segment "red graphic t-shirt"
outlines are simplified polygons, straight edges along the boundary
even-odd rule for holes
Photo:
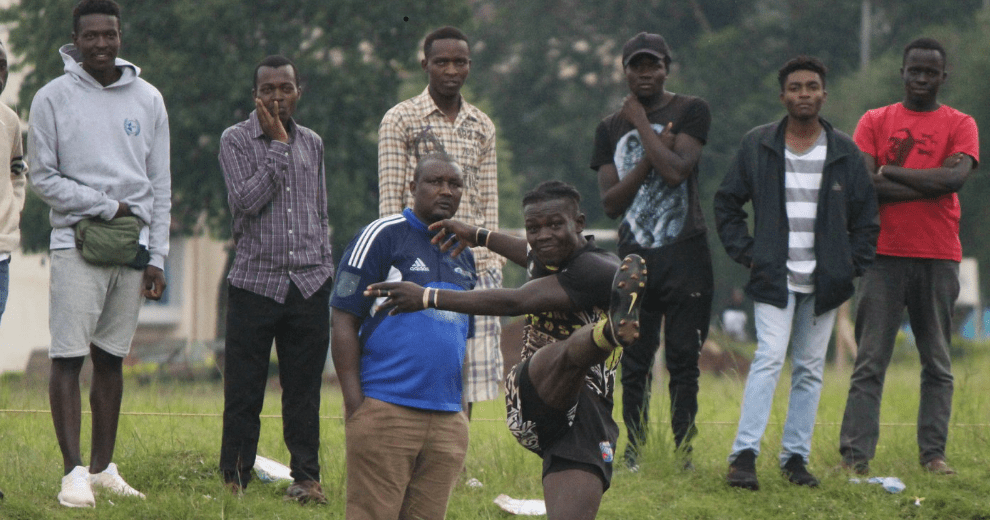
[[[854,134],[854,140],[862,151],[875,157],[878,166],[887,164],[914,169],[928,169],[940,167],[945,159],[956,153],[964,153],[979,162],[979,143],[977,125],[972,117],[945,105],[932,112],[917,112],[906,109],[901,102],[869,111],[860,119]],[[934,198],[881,204],[879,210],[882,225],[876,252],[884,255],[961,261],[961,247],[959,239],[960,204],[956,193],[951,193]]]

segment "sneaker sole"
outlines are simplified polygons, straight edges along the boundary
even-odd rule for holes
[[[59,502],[62,506],[72,508],[91,508],[95,507],[95,503],[91,504],[78,504],[65,501],[59,497]]]
[[[646,291],[647,272],[645,260],[636,254],[630,254],[623,259],[614,277],[610,296],[609,317],[609,325],[614,339],[624,346],[628,346],[639,338],[639,312],[642,301],[642,294]]]

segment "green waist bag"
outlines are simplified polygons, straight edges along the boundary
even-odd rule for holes
[[[107,221],[102,219],[88,219],[78,222],[75,226],[75,239],[77,247],[86,261],[93,264],[107,266],[121,265],[144,270],[150,259],[150,255],[145,247],[139,243],[139,237],[143,224],[139,218],[132,216],[126,216]]]

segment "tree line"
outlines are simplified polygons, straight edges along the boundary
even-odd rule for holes
[[[798,0],[547,0],[460,0],[365,2],[336,0],[122,0],[122,56],[142,68],[142,75],[162,92],[168,108],[172,132],[173,216],[178,233],[208,232],[219,237],[230,236],[226,192],[216,156],[222,130],[245,117],[252,108],[251,91],[253,66],[267,54],[285,54],[298,64],[304,89],[296,119],[324,137],[334,246],[338,256],[356,231],[377,216],[377,126],[388,107],[424,88],[427,80],[419,67],[422,36],[441,25],[458,25],[472,37],[472,64],[466,95],[494,118],[498,129],[502,224],[519,226],[519,193],[543,180],[555,178],[575,184],[582,192],[590,226],[612,228],[618,224],[604,216],[599,201],[596,174],[589,167],[594,128],[601,118],[618,109],[626,88],[620,62],[621,44],[641,29],[665,35],[674,57],[667,89],[703,97],[710,103],[714,121],[702,156],[700,194],[709,225],[713,227],[711,199],[742,135],[751,127],[783,117],[775,70],[796,54],[814,54],[827,64],[829,97],[823,115],[849,134],[865,110],[898,101],[904,95],[898,73],[903,45],[922,34],[939,38],[948,50],[950,76],[940,99],[972,116],[990,133],[990,92],[982,82],[990,70],[990,14],[983,0],[839,0],[815,3]],[[23,0],[0,13],[0,22],[12,27],[8,49],[29,72],[22,86],[17,109],[25,118],[35,91],[63,71],[57,48],[70,41],[72,0]],[[990,181],[978,173],[960,193],[963,209],[961,237],[965,255],[980,259],[982,281],[990,282],[990,244],[984,244],[981,230],[990,227]],[[47,245],[47,208],[32,198],[22,220],[24,248],[42,251]],[[713,231],[708,235],[714,252],[717,303],[747,275],[725,255]],[[981,155],[989,151],[983,137]]]

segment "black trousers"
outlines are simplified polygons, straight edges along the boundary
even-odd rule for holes
[[[323,287],[306,300],[293,283],[284,304],[279,304],[274,300],[233,286],[229,287],[224,373],[224,410],[220,468],[225,482],[238,482],[245,487],[250,480],[259,438],[260,421],[268,375],[271,347],[274,339],[279,365],[279,376],[282,388],[283,437],[290,454],[290,466],[294,480],[320,480],[319,451],[319,415],[321,382],[329,345],[329,299],[332,283],[329,279]]]
[[[640,340],[625,349],[621,360],[623,419],[626,426],[630,448],[635,451],[645,440],[647,433],[649,401],[654,357],[659,347],[661,321],[665,323],[665,360],[669,375],[669,388],[671,404],[671,422],[675,444],[678,448],[696,432],[695,419],[698,408],[697,400],[699,371],[698,364],[701,348],[708,335],[713,293],[713,271],[706,235],[700,235],[659,249],[622,251],[621,255],[637,253],[647,261],[648,285],[641,312]]]

